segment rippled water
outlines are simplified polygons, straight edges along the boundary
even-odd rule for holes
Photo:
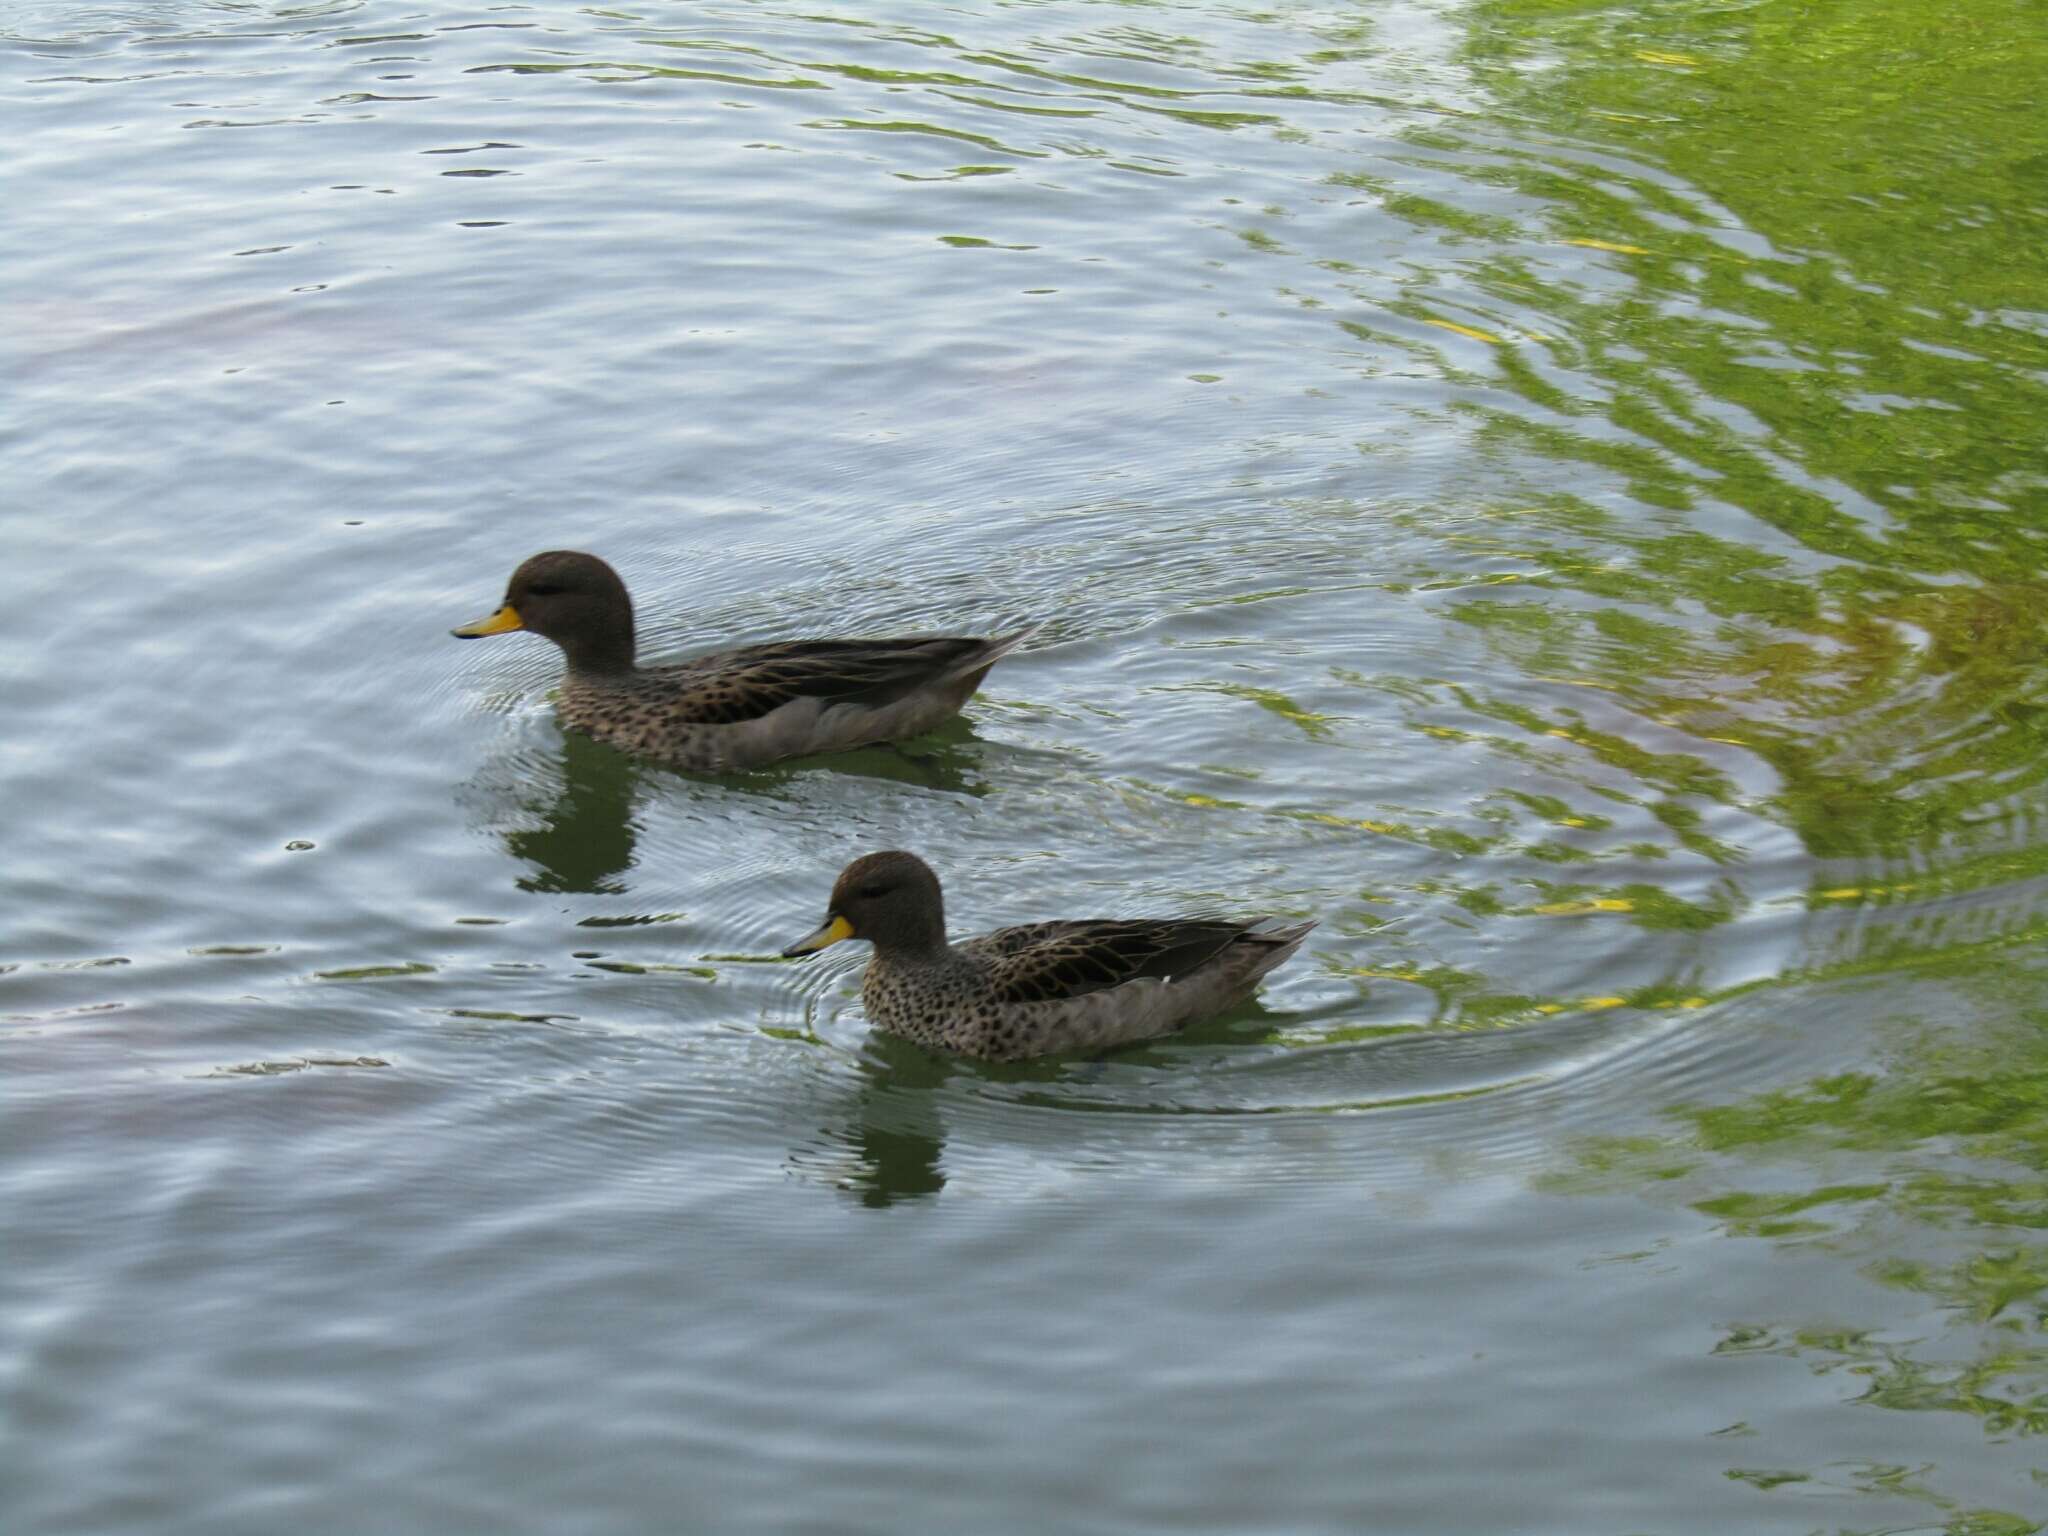
[[[0,981],[0,1524],[10,1531],[1930,1531],[2009,1536],[2048,1520],[2048,1071],[2041,557],[2048,520],[2048,135],[2035,100],[2048,49],[2039,8],[1899,0],[1582,8],[1556,0],[1258,9],[1201,4],[461,6],[161,2],[11,5],[1,20],[6,361]],[[1187,1036],[1096,1060],[985,1069],[867,1036],[852,954],[778,963],[854,852],[913,846],[946,875],[955,926],[1194,905],[1319,915],[1323,927],[1256,1004]],[[603,552],[639,593],[648,652],[799,633],[1045,626],[937,738],[720,781],[640,767],[553,724],[550,646],[445,639],[546,546]]]

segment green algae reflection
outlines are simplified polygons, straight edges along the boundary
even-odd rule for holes
[[[1584,475],[1584,494],[1546,489],[1499,523],[1491,553],[1528,574],[1465,600],[1457,614],[1520,672],[1587,680],[1618,707],[1766,764],[1774,787],[1753,806],[1794,833],[1812,862],[1806,962],[1760,986],[1831,986],[1824,978],[1912,978],[1877,1060],[1724,1103],[1702,1091],[1667,1109],[1660,1133],[1586,1140],[1550,1188],[1677,1200],[1727,1241],[1770,1244],[1816,1271],[1845,1263],[1895,1304],[1826,1300],[1827,1283],[1793,1291],[1784,1316],[1728,1319],[1716,1353],[1800,1360],[1860,1408],[1964,1416],[1998,1442],[2048,1433],[2048,1019],[2043,689],[2048,669],[2048,127],[2037,85],[2048,73],[2048,21],[2037,6],[1892,0],[1727,6],[1685,3],[1618,13],[1560,0],[1496,0],[1474,10],[1465,57],[1527,133],[1515,150],[1471,155],[1473,203],[1522,210],[1514,225],[1392,195],[1387,209],[1457,243],[1467,302],[1447,329],[1484,342],[1491,374],[1461,403],[1493,450]],[[1885,1485],[1934,1506],[1929,1530],[2038,1530],[2018,1514],[1956,1507],[1926,1466]],[[1706,764],[1684,781],[1667,759],[1660,786],[1673,801],[1727,803],[1741,793]],[[1831,1475],[1757,1460],[1727,1473],[1767,1494]],[[1578,727],[1530,706],[1476,702],[1525,736]],[[1478,151],[1454,123],[1411,137],[1418,153]],[[1835,989],[1840,1006],[1874,1016],[1884,1005],[1868,985]],[[1416,317],[1453,313],[1426,290],[1407,298]]]
[[[1527,452],[1618,470],[1645,501],[1692,513],[1736,512],[1785,537],[1779,553],[1690,529],[1664,537],[1604,528],[1670,608],[1697,601],[1718,620],[1715,634],[1659,647],[1654,612],[1579,611],[1580,650],[1597,650],[1602,622],[1630,624],[1648,645],[1637,680],[1643,703],[1709,730],[1728,723],[1783,776],[1782,809],[1815,853],[1894,860],[1935,841],[1972,834],[2041,782],[2042,567],[2048,536],[2048,128],[2035,87],[2048,69],[2048,30],[2037,9],[1972,0],[1958,7],[1908,0],[1763,7],[1662,6],[1628,20],[1556,0],[1505,0],[1481,8],[1469,53],[1511,110],[1559,136],[1559,153],[1494,157],[1479,174],[1539,203],[1555,240],[1612,253],[1599,276],[1507,251],[1478,265],[1478,285],[1556,339],[1501,358],[1501,379],[1519,404],[1478,407],[1490,434]],[[1672,180],[1578,164],[1588,140],[1672,172]],[[1575,390],[1553,386],[1559,364],[1579,377]]]

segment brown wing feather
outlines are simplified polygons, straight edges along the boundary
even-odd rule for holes
[[[997,931],[961,946],[985,958],[998,1001],[1008,1003],[1049,1001],[1080,996],[1144,977],[1170,978],[1188,973],[1248,934],[1251,924],[1236,921],[1200,919],[1141,919],[1048,922]]]
[[[644,673],[649,680],[664,679],[683,690],[668,710],[671,719],[687,724],[733,724],[756,719],[796,699],[806,697],[883,706],[916,689],[994,662],[1020,637],[970,637],[912,637],[846,641],[826,640],[772,643],[732,650]]]

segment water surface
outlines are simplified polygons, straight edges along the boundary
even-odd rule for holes
[[[2048,520],[2048,132],[2037,109],[2048,24],[2019,4],[1196,6],[167,4],[13,6],[0,33],[0,118],[9,130],[4,678],[0,940],[0,1506],[9,1532],[861,1530],[2024,1533],[2048,1519],[2048,1110],[2041,549]],[[1231,1017],[1110,1059],[985,1069],[868,1036],[853,952],[782,964],[848,857],[912,846],[943,872],[954,926],[1199,906],[1320,916],[1304,954]],[[448,642],[528,552],[596,549],[637,591],[650,654],[779,635],[1043,625],[955,725],[925,741],[719,780],[642,767],[554,725],[555,652],[537,639]]]

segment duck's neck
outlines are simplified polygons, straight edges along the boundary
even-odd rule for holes
[[[876,958],[885,964],[894,965],[929,966],[946,963],[956,957],[946,940],[942,910],[920,915],[884,936],[873,940]]]
[[[606,612],[602,623],[560,638],[569,672],[592,676],[613,676],[631,672],[635,666],[636,646],[634,622],[630,605],[623,604]]]

